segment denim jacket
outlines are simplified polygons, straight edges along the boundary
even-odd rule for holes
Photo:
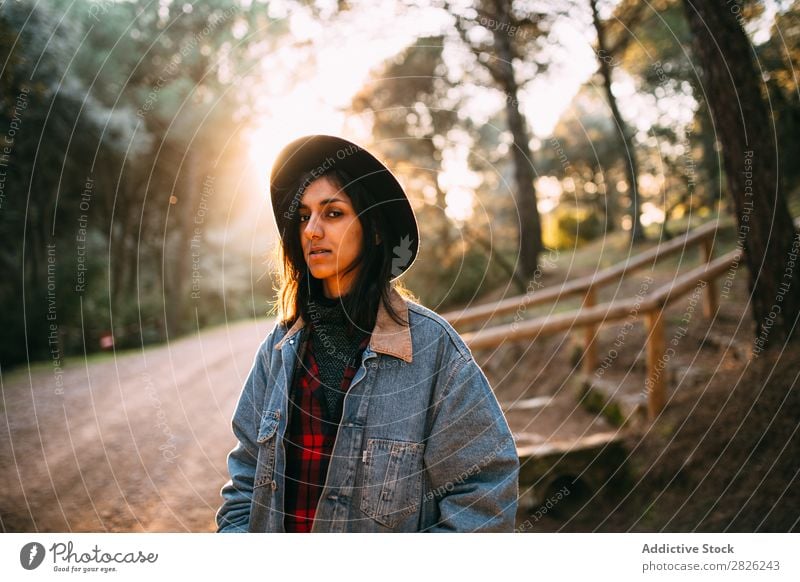
[[[457,332],[435,312],[404,298],[392,288],[389,301],[407,325],[396,324],[381,303],[372,335],[344,401],[343,412],[312,532],[513,531],[517,502],[519,461],[511,432],[486,378]],[[238,442],[227,458],[230,480],[220,489],[224,502],[215,515],[219,532],[283,532],[285,452],[283,440],[287,425],[288,394],[303,323],[300,317],[290,329],[277,323],[259,348],[231,421]]]

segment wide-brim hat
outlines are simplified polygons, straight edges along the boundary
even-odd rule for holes
[[[338,137],[327,135],[310,135],[296,139],[283,148],[273,164],[270,179],[271,198],[277,226],[282,239],[297,232],[292,226],[295,222],[290,219],[299,207],[298,187],[300,179],[305,175],[320,176],[334,168],[344,170],[350,178],[368,190],[383,214],[388,218],[389,232],[381,234],[382,243],[391,245],[393,256],[391,273],[394,280],[410,267],[416,257],[419,244],[419,232],[415,215],[409,200],[398,180],[386,166],[364,148],[354,143]]]

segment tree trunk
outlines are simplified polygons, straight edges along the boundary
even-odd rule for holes
[[[202,224],[199,228],[200,234],[193,240],[195,224],[202,186],[199,155],[195,149],[197,145],[191,144],[183,159],[178,180],[180,191],[176,204],[170,206],[169,226],[175,232],[167,233],[167,240],[173,237],[173,244],[166,243],[172,254],[165,257],[169,272],[164,274],[167,291],[165,298],[167,318],[167,331],[172,338],[183,333],[188,329],[191,320],[189,308],[193,273],[193,261],[201,258],[203,233],[205,228]]]
[[[622,146],[625,153],[624,165],[630,193],[631,205],[630,209],[631,227],[630,236],[631,242],[636,242],[646,239],[641,221],[641,209],[638,185],[638,167],[632,133],[621,114],[615,97],[612,91],[612,73],[611,62],[613,58],[606,39],[605,30],[597,9],[597,0],[590,0],[594,25],[597,36],[597,51],[599,66],[607,98],[613,117],[618,128]]]
[[[604,231],[606,234],[614,232],[617,228],[618,214],[617,201],[618,203],[618,193],[614,184],[610,183],[607,179],[607,174],[601,166],[594,172],[602,175],[602,184],[598,192],[602,207],[601,211],[605,218]]]
[[[520,220],[519,237],[519,261],[517,265],[517,273],[524,281],[534,277],[538,264],[538,258],[543,249],[540,216],[538,210],[534,180],[533,159],[529,144],[530,138],[526,120],[520,109],[518,90],[513,68],[513,52],[509,35],[504,31],[495,28],[494,34],[497,62],[495,69],[495,78],[506,94],[506,109],[508,126],[513,138],[512,151],[516,189],[515,201],[517,206]],[[509,6],[502,0],[497,2],[498,22],[510,22]]]
[[[683,0],[693,40],[693,50],[703,72],[704,90],[722,148],[727,184],[734,202],[738,225],[738,239],[743,246],[749,272],[752,312],[756,324],[754,354],[770,346],[779,346],[793,335],[800,307],[800,266],[796,256],[800,242],[790,216],[777,170],[776,140],[771,119],[761,91],[761,78],[753,60],[752,47],[737,16],[741,7],[731,2],[724,4],[718,0]]]
[[[701,163],[696,165],[695,176],[697,184],[701,182],[701,175],[705,185],[702,194],[701,202],[711,209],[723,210],[724,195],[720,186],[721,176],[721,170],[719,162],[721,156],[716,147],[716,138],[710,112],[707,104],[703,101],[695,115],[695,130],[701,150]],[[702,95],[702,89],[697,78],[691,83],[693,95]],[[688,144],[691,148],[691,139]]]

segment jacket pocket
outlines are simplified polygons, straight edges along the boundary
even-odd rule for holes
[[[258,451],[258,456],[255,476],[254,481],[254,488],[269,485],[274,486],[274,475],[276,454],[277,440],[276,436],[280,417],[280,411],[264,411],[260,424],[257,437]]]
[[[403,518],[416,512],[420,505],[422,482],[424,444],[383,439],[368,439],[363,458],[364,466],[361,496],[361,510],[368,516],[391,529]]]

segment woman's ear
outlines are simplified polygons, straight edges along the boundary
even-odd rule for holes
[[[381,243],[381,239],[379,234],[377,232],[375,235],[375,243],[376,245]]]

